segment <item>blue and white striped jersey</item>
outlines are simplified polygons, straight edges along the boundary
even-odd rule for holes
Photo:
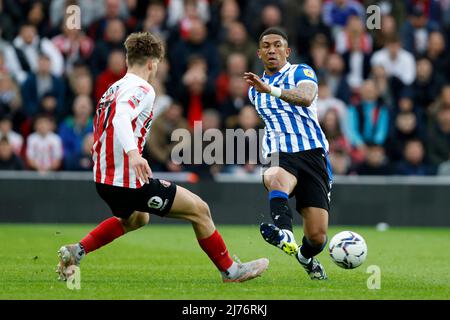
[[[316,97],[310,106],[307,107],[297,106],[286,102],[269,94],[264,93],[260,93],[252,86],[249,90],[249,96],[250,100],[265,123],[265,134],[263,142],[263,153],[264,157],[275,152],[286,152],[291,153],[318,148],[322,148],[328,152],[328,142],[319,124],[317,114]],[[306,81],[312,82],[317,85],[317,77],[311,67],[305,64],[293,64],[287,63],[277,73],[271,76],[264,73],[262,80],[266,83],[284,89],[291,89]]]

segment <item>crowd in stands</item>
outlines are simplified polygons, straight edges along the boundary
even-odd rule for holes
[[[125,53],[123,43],[128,34],[135,31],[150,31],[162,38],[168,51],[152,84],[157,94],[150,138],[146,145],[145,155],[154,171],[196,171],[205,177],[221,172],[253,173],[257,167],[249,163],[241,166],[213,165],[186,166],[174,163],[170,156],[175,143],[170,138],[175,128],[192,129],[195,121],[203,121],[203,129],[258,129],[264,126],[248,99],[246,82],[242,78],[243,73],[250,70],[262,76],[263,67],[256,54],[259,34],[268,27],[279,26],[287,31],[292,52],[289,61],[293,63],[307,63],[315,70],[320,85],[317,103],[319,121],[330,143],[330,158],[334,173],[341,175],[450,175],[450,0],[409,0],[389,1],[363,0],[118,0],[0,0],[0,170],[35,170],[43,172],[53,170],[91,170],[92,122],[97,102],[107,88],[126,73]],[[367,29],[366,7],[377,4],[381,18],[381,28]],[[81,28],[72,28],[68,20],[73,12],[66,9],[78,5],[81,13]]]

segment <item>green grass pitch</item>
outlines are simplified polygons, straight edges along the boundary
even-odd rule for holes
[[[362,234],[368,244],[368,258],[361,267],[351,270],[344,270],[333,264],[326,250],[317,257],[325,266],[330,280],[319,282],[309,280],[294,258],[290,257],[263,241],[259,233],[258,226],[218,226],[231,254],[236,254],[242,261],[265,256],[270,260],[270,267],[262,277],[243,283],[224,284],[215,268],[198,245],[190,225],[151,225],[126,235],[107,246],[87,256],[81,263],[81,290],[69,290],[64,282],[57,281],[54,271],[57,260],[56,251],[61,245],[74,242],[84,236],[94,226],[90,225],[20,225],[2,224],[0,228],[0,299],[194,299],[404,299],[450,299],[450,228],[392,228],[382,233],[368,227],[330,227],[329,237],[342,230],[351,230]],[[370,274],[366,272],[369,265],[377,265],[381,270],[381,289],[369,290],[366,285]],[[300,229],[297,225],[297,238],[301,240]]]

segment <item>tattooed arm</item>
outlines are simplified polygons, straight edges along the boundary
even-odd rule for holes
[[[316,84],[310,81],[305,81],[300,83],[298,86],[292,89],[278,89],[282,91],[281,92],[280,99],[291,104],[304,107],[309,107],[315,98],[317,94],[318,89]],[[265,93],[271,93],[271,87],[267,84],[262,81],[258,76],[250,72],[244,74],[244,78],[249,85],[254,87],[258,92]]]
[[[312,82],[306,81],[301,83],[296,87],[292,89],[282,89],[281,97],[279,98],[289,103],[294,105],[299,106],[309,107],[314,100],[317,94],[317,85]]]

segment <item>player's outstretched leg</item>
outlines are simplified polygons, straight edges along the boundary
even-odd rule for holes
[[[170,212],[165,216],[167,217],[187,220],[191,222],[200,246],[221,273],[223,282],[241,282],[249,280],[259,276],[267,269],[269,262],[267,258],[262,258],[245,263],[235,262],[230,256],[226,246],[220,234],[214,225],[208,205],[198,196],[183,187],[177,186],[176,196]]]
[[[128,232],[135,230],[149,223],[149,214],[145,212],[134,211],[127,219],[122,218],[112,217],[105,220],[101,223],[79,242],[80,243],[65,245],[58,250],[59,261],[56,270],[59,276],[59,280],[65,281],[71,275],[67,272],[71,270],[70,266],[79,266],[82,259],[85,255],[109,243]]]
[[[289,195],[295,187],[297,180],[295,176],[280,167],[270,167],[264,174],[264,183],[269,192],[270,212],[274,224],[266,223],[262,223],[260,226],[260,231],[265,241],[279,248],[289,255],[295,255],[298,250],[298,246],[295,240],[292,230],[292,212],[289,206],[288,201]]]
[[[317,255],[324,249],[327,241],[327,236],[326,234],[328,226],[328,212],[324,209],[311,207],[301,209],[303,219],[305,235],[302,240],[302,245],[296,255],[297,260],[303,267],[312,280],[323,280],[327,279],[327,276],[323,266],[321,264],[315,257]]]

